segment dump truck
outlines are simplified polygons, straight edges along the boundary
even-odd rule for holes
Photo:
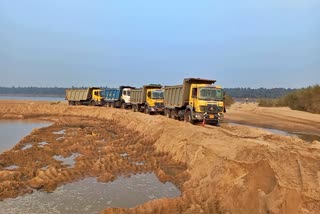
[[[104,91],[99,88],[95,87],[91,87],[89,88],[74,88],[66,89],[66,95],[65,99],[68,100],[69,105],[85,105],[100,106],[104,105]]]
[[[196,78],[187,78],[183,80],[183,85],[171,86],[164,86],[164,97],[165,115],[170,118],[175,119],[184,120],[185,122],[189,122],[193,124],[197,122],[201,122],[216,125],[218,125],[220,120],[223,118],[223,112],[225,112],[224,101],[224,93],[221,87],[213,85],[217,80],[212,80]]]
[[[131,98],[132,110],[135,111],[143,112],[147,114],[157,114],[155,113],[163,114],[164,112],[163,97],[163,90],[161,85],[155,84],[149,84],[151,85],[146,85],[139,89],[135,89],[131,90]]]
[[[118,88],[108,88],[104,90],[105,96],[105,106],[110,107],[126,109],[131,107],[131,102],[130,98],[131,94],[131,89],[134,89],[134,87],[128,86],[121,86]]]

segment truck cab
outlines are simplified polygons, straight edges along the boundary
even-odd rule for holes
[[[91,100],[90,105],[97,105],[101,106],[104,105],[105,95],[103,90],[99,89],[93,89],[92,92],[92,96]]]
[[[162,89],[156,89],[150,88],[148,89],[147,90],[146,104],[145,111],[147,113],[158,113],[162,114],[164,111],[164,90]]]
[[[134,87],[125,87],[119,90],[122,91],[121,97],[122,102],[121,107],[122,108],[127,108],[131,106],[131,98],[130,100],[131,93],[131,89]]]
[[[215,123],[222,119],[224,110],[224,93],[221,86],[217,86],[208,84],[191,84],[190,90],[189,107],[193,110],[192,115],[186,115],[192,118],[186,118],[188,119],[197,120],[201,121],[205,119],[209,123]]]

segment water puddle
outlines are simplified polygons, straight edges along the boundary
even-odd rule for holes
[[[122,157],[126,157],[130,155],[127,153],[123,153],[119,155]]]
[[[21,150],[25,150],[31,148],[33,146],[30,144],[25,145],[22,149],[21,147]]]
[[[64,158],[64,157],[59,155],[55,155],[52,157],[56,160],[61,161],[63,165],[67,165],[69,169],[70,168],[74,167],[75,161],[76,158],[82,155],[78,153],[72,153],[72,155],[68,157]]]
[[[47,170],[48,168],[48,166],[45,166],[39,169],[43,170]]]
[[[132,164],[139,166],[145,165],[145,163],[143,162],[129,162]]]
[[[3,169],[10,170],[14,170],[19,168],[20,167],[16,165],[13,165],[6,167]]]
[[[52,133],[54,134],[58,134],[56,135],[61,134],[65,134],[65,130],[62,130],[58,131]]]
[[[49,143],[45,142],[40,142],[39,144],[38,142],[38,147],[42,147],[42,148]]]
[[[308,142],[313,142],[315,140],[320,142],[320,135],[317,135],[302,133],[295,132],[293,133],[301,139]]]
[[[55,139],[58,141],[60,141],[64,139],[64,137],[59,137]]]
[[[292,133],[280,130],[268,128],[264,128],[252,126],[253,127],[257,128],[261,128],[261,129],[265,130],[274,134],[286,136],[296,137],[298,136]]]
[[[269,128],[257,127],[259,126],[246,125],[235,123],[228,123],[231,125],[238,125],[245,126],[249,127],[258,128],[265,130],[274,134],[285,136],[296,137],[294,138],[299,138],[307,142],[314,142],[312,141],[316,140],[320,142],[320,135],[316,135],[304,133],[292,132],[288,132],[281,130]]]
[[[29,134],[32,130],[36,128],[40,128],[51,125],[51,123],[45,122],[34,121],[26,120],[20,120],[22,121],[16,120],[1,120],[0,123],[0,140],[1,138],[0,147],[0,153],[11,148],[16,144],[25,136]]]
[[[52,193],[48,193],[40,191],[36,191],[32,194],[18,197],[14,199],[6,199],[0,203],[0,210],[4,213],[60,213],[98,213],[106,208],[111,207],[131,208],[151,200],[166,197],[170,198],[179,197],[181,193],[173,184],[168,182],[162,184],[157,178],[154,173],[148,173],[144,174],[137,174],[130,177],[120,177],[112,182],[104,183],[97,182],[95,178],[89,178],[59,187]]]

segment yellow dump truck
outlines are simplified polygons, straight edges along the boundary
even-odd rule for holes
[[[104,90],[102,90],[99,88],[93,87],[89,87],[91,88],[74,88],[66,89],[66,95],[65,99],[68,100],[69,105],[86,105],[99,106],[103,106],[105,101]]]
[[[132,89],[131,92],[131,100],[132,110],[135,111],[145,112],[147,114],[157,113],[162,114],[164,113],[163,96],[163,90],[161,85],[158,85],[152,84],[150,85],[146,85],[139,89]]]
[[[188,78],[184,80],[183,85],[172,86],[168,86],[164,87],[164,97],[165,115],[170,118],[182,120],[192,123],[199,122],[204,122],[209,124],[218,125],[220,120],[223,118],[223,113],[225,112],[224,101],[224,93],[221,87],[213,85],[217,80],[212,80],[196,78]]]

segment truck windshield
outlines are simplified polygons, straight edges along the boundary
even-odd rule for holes
[[[222,89],[210,88],[200,88],[200,97],[198,98],[205,100],[223,100],[223,93]]]
[[[163,99],[164,98],[163,93],[163,91],[153,91],[152,94],[151,98],[154,99]]]

